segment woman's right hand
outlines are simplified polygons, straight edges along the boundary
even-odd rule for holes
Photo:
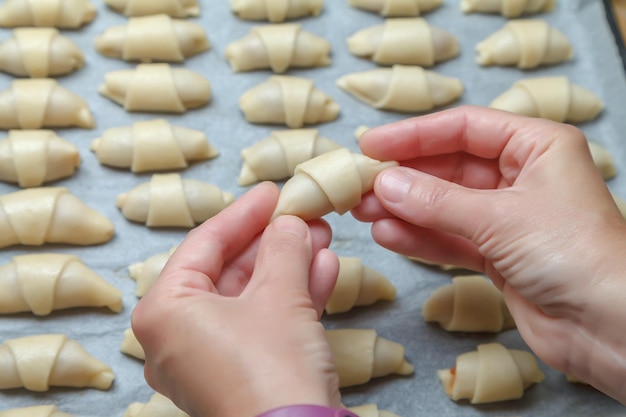
[[[575,375],[622,402],[626,402],[626,306],[622,300],[626,290],[626,224],[591,158],[586,139],[580,130],[571,126],[480,107],[461,107],[372,129],[361,136],[360,145],[364,154],[379,160],[398,160],[402,166],[387,169],[377,177],[374,189],[352,213],[358,220],[373,222],[372,235],[379,244],[400,253],[439,263],[452,264],[486,273],[502,291],[523,339],[539,357],[558,370]]]

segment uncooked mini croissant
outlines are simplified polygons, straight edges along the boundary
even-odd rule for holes
[[[433,292],[423,305],[422,312],[425,321],[432,322],[438,322],[446,331],[483,332],[498,332],[515,326],[515,322],[511,316],[500,291],[487,279],[479,274],[453,277],[452,283],[441,287]]]
[[[206,105],[211,99],[211,87],[210,82],[196,72],[183,68],[173,68],[166,64],[139,64],[135,69],[113,71],[105,74],[105,83],[99,87],[99,92],[106,97],[123,106],[126,111],[133,112],[137,111],[182,113],[188,110]]]
[[[290,214],[309,220],[321,217],[333,211],[343,214],[358,204],[361,200],[361,196],[372,189],[375,178],[383,169],[396,165],[395,161],[380,162],[361,154],[352,153],[348,148],[341,148],[323,154],[298,165],[295,170],[294,176],[285,183],[281,191],[273,217],[283,214]]]
[[[326,314],[332,314],[346,312],[357,306],[365,306],[373,304],[379,300],[394,300],[396,295],[396,289],[390,281],[383,275],[379,272],[363,264],[359,258],[353,257],[339,257],[339,274],[334,288],[330,298],[325,307]]]
[[[70,39],[60,34],[58,30],[53,28],[15,28],[12,37],[0,45],[0,70],[16,76],[24,77],[41,78],[51,77],[68,74],[82,68],[84,64],[84,57],[78,46]]]
[[[475,12],[482,13],[496,13],[508,18],[517,17],[524,14],[535,14],[547,12],[553,10],[557,0],[461,0],[461,10],[465,13],[471,13]]]
[[[386,65],[400,64],[409,65],[432,66],[439,62],[456,57],[459,53],[459,45],[457,39],[451,34],[443,29],[430,25],[424,18],[394,18],[386,19],[384,24],[370,27],[359,31],[347,39],[349,51],[356,56],[369,59],[379,64]]]
[[[94,122],[87,102],[75,94],[61,86],[54,79],[26,79],[22,80],[14,80],[9,89],[0,92],[0,129],[38,129],[44,127],[65,127],[76,126],[84,128],[94,128]]]
[[[121,352],[140,360],[145,360],[145,352],[133,333],[132,328],[129,328],[124,331],[124,337],[120,347]]]
[[[188,415],[178,408],[176,406],[171,400],[161,394],[155,393],[147,403],[143,403],[135,402],[130,404],[123,417],[189,417]]]
[[[277,73],[283,73],[290,67],[303,68],[325,66],[329,65],[331,61],[329,55],[331,48],[330,43],[324,39],[307,31],[302,30],[300,24],[277,24],[253,27],[248,35],[229,44],[226,49],[226,58],[234,72],[262,69],[271,69]]]
[[[245,20],[266,20],[275,23],[282,22],[286,20],[319,15],[323,7],[323,0],[230,0],[231,8],[234,14],[238,17]]]
[[[476,47],[478,64],[485,66],[493,65],[508,66],[516,66],[521,69],[531,69],[543,65],[556,64],[571,59],[574,53],[571,43],[563,33],[548,25],[546,21],[539,19],[520,19],[510,21],[501,29],[479,43]]]
[[[213,216],[234,201],[234,194],[223,191],[215,185],[191,179],[182,179],[179,174],[154,174],[149,182],[144,183],[136,187],[127,193],[120,194],[117,198],[117,205],[128,220],[144,223],[149,227],[186,227],[191,228]]]
[[[122,293],[93,271],[83,264],[78,257],[72,255],[52,254],[32,254],[13,257],[11,263],[0,266],[0,314],[30,312],[40,316],[47,315],[56,310],[78,307],[107,307],[115,312],[120,312],[122,308]]]
[[[385,410],[380,410],[376,404],[365,404],[363,405],[351,407],[347,409],[356,414],[360,417],[400,417],[395,414]]]
[[[56,27],[66,29],[76,29],[92,21],[95,17],[97,12],[95,6],[88,0],[48,0],[44,1],[36,0],[5,0],[3,5],[0,8],[0,27],[16,27],[25,26],[48,27]]]
[[[473,404],[487,403],[521,398],[525,389],[535,383],[541,382],[544,378],[544,374],[540,369],[535,358],[531,353],[519,350],[509,349],[498,343],[480,344],[475,351],[469,352],[459,355],[453,368],[438,371],[438,376],[447,395],[455,401],[467,399]]]
[[[105,364],[91,356],[78,341],[71,339],[62,334],[46,334],[7,340],[0,346],[0,389],[8,389],[24,387],[29,390],[38,392],[47,391],[50,386],[60,386],[81,388],[86,387],[106,390],[110,388],[114,378],[112,370]]]
[[[17,244],[30,245],[42,245],[47,242],[52,243],[63,243],[79,245],[90,245],[103,243],[109,241],[113,237],[114,229],[112,222],[98,212],[89,207],[65,188],[61,187],[40,187],[14,192],[0,196],[0,248]]]
[[[143,297],[156,281],[172,253],[176,248],[174,247],[168,252],[161,253],[151,256],[143,262],[134,263],[128,267],[129,274],[137,283],[135,295],[139,297]]]
[[[136,173],[151,171],[182,169],[188,167],[188,162],[218,157],[219,152],[216,148],[209,144],[203,132],[182,127],[170,125],[165,119],[154,119],[156,120],[138,122],[131,126],[119,127],[106,130],[101,137],[94,140],[91,145],[91,149],[102,164],[120,168],[129,168]]]
[[[296,166],[305,161],[329,151],[341,148],[339,144],[327,138],[320,136],[318,130],[314,129],[290,129],[292,130],[274,131],[269,136],[250,147],[242,149],[241,153],[243,164],[238,181],[239,186],[246,186],[262,180],[272,180],[276,181],[285,179],[293,175]]]
[[[444,0],[348,0],[349,4],[353,7],[365,10],[370,12],[377,13],[384,17],[403,17],[420,16],[421,14],[429,12],[441,6]]]
[[[59,411],[55,405],[41,405],[39,406],[35,406],[12,409],[0,412],[0,417],[73,417],[72,415]]]
[[[509,89],[492,101],[489,106],[493,108],[509,111],[527,116],[543,118],[560,122],[580,123],[594,119],[602,110],[604,106],[603,102],[590,91],[576,84],[571,83],[567,77],[562,76],[525,79],[517,82]]]
[[[329,343],[339,377],[339,387],[345,387],[363,384],[374,378],[393,374],[406,375],[413,373],[414,368],[404,357],[405,349],[401,344],[378,336],[375,330],[367,329],[340,329],[338,330],[326,330],[326,336]]]
[[[617,174],[617,170],[612,155],[608,149],[594,142],[588,142],[588,143],[595,166],[600,170],[601,174],[605,180],[612,178]]]
[[[98,52],[109,57],[123,59],[127,61],[137,61],[148,62],[157,61],[182,62],[188,57],[210,49],[210,44],[204,30],[200,25],[183,20],[173,19],[165,14],[130,18],[127,25],[115,26],[108,29],[101,35],[95,39],[95,47]]]
[[[375,108],[403,112],[420,112],[446,105],[458,99],[462,94],[464,90],[463,84],[459,79],[440,75],[417,66],[395,65],[391,68],[381,68],[354,73],[342,77],[337,81],[337,85],[360,100]]]
[[[306,125],[332,121],[336,119],[340,110],[339,105],[328,95],[315,87],[313,81],[305,78],[289,76],[272,76],[268,80],[245,92],[240,98],[239,106],[248,122],[255,123],[284,124],[291,128],[300,128]]]
[[[71,176],[80,164],[81,160],[78,148],[71,143],[57,136],[53,131],[45,130],[10,130],[8,138],[0,141],[0,180],[13,183],[17,183],[22,187],[35,187],[47,182]]]
[[[105,3],[112,9],[127,16],[145,16],[159,14],[166,14],[172,17],[182,18],[199,16],[200,10],[197,0],[161,0],[157,1],[153,0],[105,0]]]

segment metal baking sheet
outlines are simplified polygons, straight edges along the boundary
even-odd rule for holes
[[[130,68],[132,64],[102,57],[93,49],[93,39],[108,27],[126,23],[126,18],[106,8],[103,2],[97,1],[98,17],[83,29],[64,33],[80,45],[88,62],[83,70],[60,79],[61,84],[88,100],[98,126],[94,130],[60,129],[59,135],[80,147],[83,162],[75,176],[50,185],[65,186],[114,222],[117,233],[112,241],[101,246],[77,247],[58,245],[39,247],[11,247],[0,251],[0,263],[10,262],[12,255],[52,252],[73,253],[124,293],[124,311],[117,315],[101,310],[82,309],[63,311],[41,318],[26,314],[0,317],[0,340],[37,334],[62,332],[80,341],[89,352],[112,367],[117,377],[110,391],[55,388],[43,394],[19,389],[0,392],[0,410],[23,406],[52,403],[77,416],[122,416],[127,406],[134,401],[147,401],[152,392],[143,379],[143,364],[119,352],[119,345],[137,300],[126,267],[175,246],[184,236],[185,230],[152,230],[125,220],[115,205],[116,196],[149,179],[150,175],[138,175],[101,166],[89,149],[89,143],[107,129],[163,116],[174,124],[202,130],[221,152],[219,158],[194,165],[182,173],[183,177],[211,182],[239,196],[248,189],[235,185],[241,163],[239,151],[263,138],[278,127],[247,124],[238,108],[238,98],[248,89],[269,77],[269,71],[233,74],[223,56],[228,43],[245,35],[255,23],[241,21],[231,14],[227,1],[201,0],[202,14],[196,21],[205,27],[214,48],[187,61],[184,66],[204,74],[213,84],[214,97],[209,106],[180,115],[130,114],[96,92],[107,71]],[[349,215],[332,215],[327,216],[334,229],[333,249],[341,256],[360,256],[366,264],[386,274],[398,288],[398,300],[356,310],[344,315],[323,318],[328,328],[354,327],[378,329],[379,335],[405,344],[409,361],[415,365],[415,374],[409,377],[387,377],[344,391],[344,401],[348,406],[372,402],[401,416],[428,415],[453,416],[623,416],[625,407],[589,387],[566,382],[564,376],[542,364],[547,379],[528,390],[521,400],[478,406],[453,402],[444,395],[435,371],[452,366],[456,356],[484,342],[499,341],[512,348],[527,348],[515,329],[495,335],[451,334],[422,321],[421,305],[434,289],[449,282],[454,273],[419,265],[377,246],[370,237],[369,225],[359,223]],[[581,126],[590,139],[606,146],[614,156],[619,172],[608,184],[612,191],[626,199],[626,150],[622,136],[626,129],[623,102],[626,92],[626,81],[618,50],[606,18],[602,0],[560,0],[555,11],[541,16],[568,36],[577,50],[574,60],[561,65],[525,72],[512,68],[481,68],[474,63],[474,45],[502,26],[507,21],[498,15],[462,15],[458,0],[446,0],[441,8],[424,16],[432,24],[446,29],[458,37],[461,44],[461,56],[433,68],[442,74],[459,77],[467,89],[457,104],[485,105],[521,77],[563,74],[598,94],[607,105],[599,119]],[[345,0],[327,0],[321,16],[300,20],[305,29],[331,40],[333,47],[331,67],[289,72],[314,79],[317,87],[333,96],[343,109],[337,121],[319,126],[320,133],[358,151],[353,132],[360,125],[375,126],[404,118],[408,115],[374,110],[338,89],[334,81],[346,73],[375,68],[373,63],[351,56],[344,40],[359,29],[383,22],[379,16],[350,8]],[[0,89],[7,88],[13,77],[0,74]],[[0,194],[19,190],[15,185],[0,184]],[[0,40],[10,37],[10,30],[0,30]]]

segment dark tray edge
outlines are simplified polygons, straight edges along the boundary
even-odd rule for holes
[[[622,38],[620,30],[619,25],[615,16],[614,11],[613,5],[611,0],[603,0],[607,20],[612,31],[621,57],[624,68],[626,71],[626,46]]]

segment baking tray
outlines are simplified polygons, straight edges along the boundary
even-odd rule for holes
[[[196,21],[205,27],[214,48],[187,61],[184,66],[205,75],[212,83],[214,95],[210,106],[181,115],[130,114],[96,92],[107,71],[133,67],[127,63],[102,57],[93,50],[93,39],[108,27],[126,23],[126,18],[109,10],[101,1],[96,2],[99,16],[82,30],[65,32],[85,53],[87,64],[83,70],[60,79],[61,84],[87,99],[98,124],[94,130],[60,129],[59,135],[80,147],[83,163],[75,176],[50,185],[64,186],[114,222],[117,232],[111,243],[89,247],[53,245],[38,248],[12,247],[0,251],[0,263],[9,262],[12,256],[29,253],[56,252],[74,254],[124,293],[124,311],[117,315],[101,310],[81,309],[59,312],[41,318],[26,314],[0,317],[0,340],[35,334],[62,332],[80,341],[89,352],[112,367],[117,377],[110,391],[55,388],[43,394],[19,389],[0,392],[0,409],[55,402],[62,410],[80,416],[121,416],[132,401],[147,401],[152,392],[144,381],[142,363],[118,352],[123,330],[129,327],[131,312],[137,301],[127,266],[168,250],[183,239],[185,230],[150,229],[125,220],[115,205],[116,196],[149,179],[150,174],[138,175],[101,166],[89,149],[89,143],[106,129],[163,116],[173,124],[203,130],[222,154],[216,159],[196,164],[181,173],[183,177],[211,182],[239,196],[248,189],[235,185],[241,164],[239,152],[280,127],[247,124],[238,108],[239,96],[271,75],[267,71],[233,74],[224,58],[226,44],[245,35],[255,23],[241,21],[232,15],[227,1],[201,0],[202,14]],[[415,374],[409,377],[386,377],[343,392],[346,405],[376,402],[380,407],[405,417],[417,415],[462,416],[624,416],[625,408],[592,388],[566,382],[564,376],[541,363],[547,379],[528,390],[521,400],[478,406],[453,402],[446,397],[436,376],[436,370],[450,367],[458,354],[474,349],[478,343],[497,341],[511,348],[527,349],[516,329],[494,335],[458,333],[452,334],[423,322],[420,306],[434,289],[449,282],[454,273],[409,261],[374,244],[367,224],[359,223],[350,216],[327,215],[335,233],[331,247],[341,256],[360,256],[367,265],[385,274],[399,290],[397,300],[323,319],[327,328],[376,328],[381,336],[405,344],[408,360],[415,365]],[[623,108],[626,86],[620,55],[601,0],[561,0],[555,11],[541,16],[565,33],[575,46],[576,56],[571,62],[530,72],[509,68],[481,68],[474,63],[474,45],[505,24],[504,17],[489,15],[462,15],[457,0],[446,0],[441,8],[425,16],[429,23],[446,29],[458,37],[462,48],[459,57],[436,66],[434,71],[462,79],[466,92],[456,104],[486,105],[521,77],[565,74],[603,98],[607,108],[597,120],[580,126],[589,138],[607,147],[614,157],[620,173],[607,184],[614,193],[626,198],[626,176],[623,172],[626,158],[623,136],[626,126]],[[331,95],[342,106],[340,117],[334,122],[317,126],[322,134],[358,152],[353,132],[360,125],[376,126],[404,118],[408,115],[373,110],[337,88],[334,81],[346,73],[376,68],[371,62],[351,56],[344,40],[359,29],[382,23],[381,17],[350,8],[345,0],[327,0],[321,16],[300,20],[304,29],[328,38],[333,46],[331,67],[293,71],[289,74],[313,78],[317,87]],[[7,88],[13,77],[0,74],[0,89]],[[19,190],[15,185],[0,184],[0,194]],[[0,30],[0,40],[10,37],[10,30]]]

